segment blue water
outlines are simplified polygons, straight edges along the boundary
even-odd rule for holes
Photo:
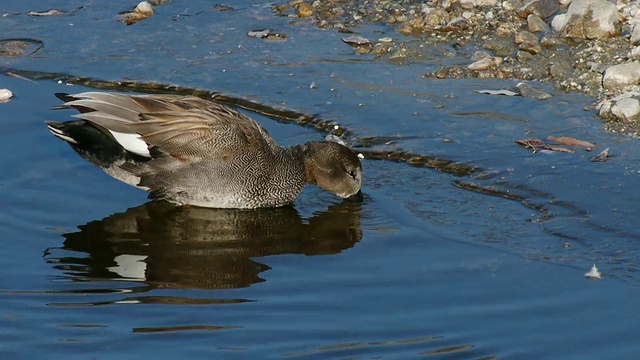
[[[473,174],[460,176],[399,162],[364,159],[364,203],[352,205],[314,188],[307,188],[291,208],[253,212],[169,208],[147,201],[144,193],[115,181],[75,155],[69,147],[49,134],[43,120],[70,120],[71,111],[49,111],[60,102],[52,95],[57,92],[83,92],[91,88],[54,81],[30,81],[12,76],[1,76],[0,87],[11,89],[17,97],[0,106],[0,237],[4,256],[0,257],[0,359],[58,358],[77,359],[210,358],[401,359],[422,358],[634,358],[640,349],[635,311],[640,304],[636,217],[639,150],[637,140],[606,133],[590,108],[593,99],[535,84],[555,94],[547,101],[476,94],[474,90],[510,87],[515,82],[492,80],[431,80],[420,77],[448,59],[392,64],[354,55],[337,31],[316,29],[311,21],[274,17],[268,2],[237,2],[235,11],[217,12],[208,1],[172,2],[158,8],[155,16],[128,27],[116,21],[116,15],[134,4],[70,1],[48,2],[25,1],[0,5],[2,38],[32,38],[44,42],[44,48],[30,56],[0,58],[5,74],[10,69],[62,73],[111,81],[132,79],[212,90],[330,119],[352,130],[354,144],[367,137],[395,136],[399,139],[366,150],[403,151],[460,162],[480,169]],[[511,142],[515,139],[567,135],[597,143],[593,152],[534,154]],[[326,134],[307,127],[277,123],[262,115],[246,113],[268,128],[277,142],[287,145],[322,139]],[[403,37],[381,24],[356,29],[369,38],[392,36],[398,41],[419,41]],[[248,31],[269,27],[288,35],[283,43],[246,37]],[[86,7],[71,15],[32,17],[14,14],[51,8],[71,10],[82,5]],[[516,196],[514,200],[465,190],[455,183],[474,184]],[[592,163],[587,159],[608,147],[613,158],[604,163]],[[583,276],[595,262],[604,278],[595,282]]]

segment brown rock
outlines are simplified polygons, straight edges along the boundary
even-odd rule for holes
[[[313,6],[308,3],[304,2],[300,2],[297,6],[297,13],[299,17],[304,18],[308,17],[313,16],[314,12],[314,10]]]
[[[530,32],[526,31],[520,31],[516,36],[514,40],[516,44],[529,43],[533,43],[537,44],[538,40],[537,36]]]
[[[517,9],[517,13],[519,17],[523,18],[527,18],[529,14],[534,14],[543,19],[548,17],[556,13],[559,9],[559,4],[557,0],[528,0],[530,1],[525,1],[523,5]]]
[[[435,8],[427,14],[424,18],[424,28],[429,29],[435,29],[445,25],[450,21],[450,16],[448,12],[443,9],[439,8]]]
[[[517,61],[522,63],[525,62],[530,61],[533,57],[534,56],[530,53],[526,51],[518,51],[516,55],[516,57]]]
[[[557,78],[563,78],[564,75],[570,70],[568,66],[561,63],[557,63],[559,64],[551,64],[549,68],[549,72],[552,77]]]
[[[550,26],[545,22],[538,16],[534,14],[531,14],[527,16],[527,22],[529,31],[533,33],[543,32],[547,33],[546,32],[550,31]]]
[[[538,54],[543,51],[542,50],[541,46],[536,43],[538,42],[534,43],[524,42],[519,45],[519,49],[523,50],[532,54]]]
[[[496,29],[496,34],[500,36],[510,36],[517,33],[517,32],[520,28],[520,25],[515,23],[508,22],[504,22],[499,25]]]

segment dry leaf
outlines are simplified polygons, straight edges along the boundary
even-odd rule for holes
[[[492,95],[512,96],[519,96],[520,94],[516,92],[510,90],[504,89],[500,90],[479,90],[475,91],[476,93]]]
[[[357,46],[368,45],[372,44],[370,40],[361,36],[350,36],[348,37],[344,37],[343,36],[342,41],[352,46]]]
[[[552,146],[545,144],[542,140],[536,139],[523,139],[519,140],[514,140],[514,142],[528,149],[530,149],[535,153],[542,150],[567,153],[574,153],[574,151],[570,149],[562,147]]]
[[[560,137],[549,136],[547,139],[555,142],[562,145],[573,146],[579,146],[591,148],[595,147],[596,145],[590,142],[564,136]]]
[[[554,146],[546,145],[545,146],[547,147],[542,150],[548,150],[556,152],[573,153],[575,153],[576,152],[572,150],[567,148]]]
[[[30,11],[26,14],[29,16],[44,16],[61,15],[66,13],[66,12],[61,10],[55,9],[50,9],[45,12]]]

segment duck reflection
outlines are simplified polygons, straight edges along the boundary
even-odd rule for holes
[[[205,288],[216,289],[245,287],[262,280],[258,274],[270,268],[251,258],[281,254],[297,254],[314,255],[335,254],[353,246],[362,238],[360,222],[361,203],[345,201],[335,205],[304,222],[295,208],[290,206],[271,209],[244,210],[179,207],[163,202],[151,202],[78,227],[80,231],[64,234],[65,240],[61,250],[85,253],[78,257],[69,256],[55,257],[58,251],[50,251],[46,260],[67,274],[87,279],[119,279],[133,281],[142,281],[152,286],[175,288]]]

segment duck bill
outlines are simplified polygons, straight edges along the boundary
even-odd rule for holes
[[[346,198],[346,200],[356,202],[363,202],[364,198],[363,194],[361,190],[358,191],[358,192]]]

